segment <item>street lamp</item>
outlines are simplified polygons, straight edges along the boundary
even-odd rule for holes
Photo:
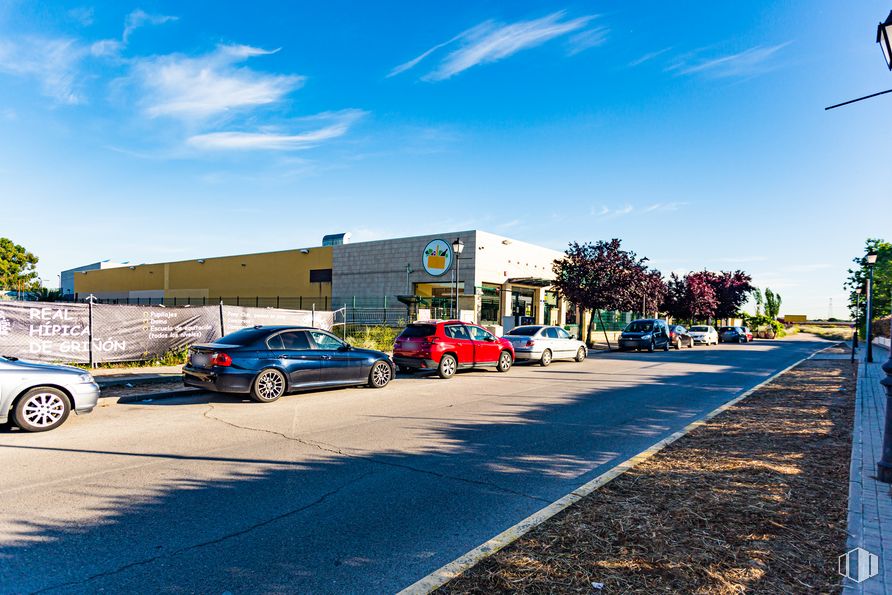
[[[861,295],[863,290],[861,286],[859,286],[855,288],[856,298],[856,316],[854,325],[853,340],[853,352],[858,346],[858,328],[860,320],[860,303]]]
[[[877,42],[881,45],[888,68],[892,71],[892,44],[890,44],[890,36],[892,36],[892,10],[884,22],[879,23],[877,30]]]
[[[459,298],[459,285],[460,263],[459,259],[464,247],[462,240],[458,237],[453,241],[452,246],[455,259],[456,270],[455,281],[455,304],[454,309],[455,319],[459,319],[460,317],[458,298]]]
[[[872,315],[872,301],[873,269],[877,259],[877,253],[873,251],[868,253],[866,258],[869,274],[867,288],[866,330],[865,335],[867,343],[867,353],[866,360],[869,364],[873,362],[872,345],[872,331],[871,327]]]

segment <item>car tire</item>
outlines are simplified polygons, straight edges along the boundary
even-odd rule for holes
[[[675,345],[675,349],[678,350],[682,349],[681,348],[681,342],[680,338],[678,339],[676,339]]]
[[[581,362],[585,360],[586,356],[586,351],[584,347],[579,347],[575,359],[576,362]]]
[[[369,387],[378,389],[386,387],[393,378],[393,370],[387,362],[383,361],[377,361],[372,367],[369,374],[368,385]]]
[[[668,339],[667,340],[663,348],[663,351],[668,352],[670,349],[670,343]]]
[[[277,370],[272,368],[268,368],[261,371],[255,378],[252,384],[250,394],[252,400],[262,403],[270,403],[275,401],[285,394],[286,388],[286,382],[284,374]]]
[[[551,350],[547,349],[543,352],[539,362],[542,367],[547,367],[552,361],[552,354]]]
[[[513,363],[512,357],[510,352],[506,351],[502,351],[499,357],[496,368],[498,372],[504,373],[509,371]]]
[[[412,374],[414,371],[413,367],[401,365],[398,367],[400,373],[405,374]]]
[[[694,348],[694,341],[691,337],[689,340],[688,348]]]
[[[441,379],[449,379],[454,375],[457,369],[457,360],[452,354],[444,354],[441,359],[437,369],[438,374]]]
[[[18,401],[13,412],[13,423],[22,430],[28,432],[41,432],[53,430],[63,424],[69,415],[71,407],[71,403],[67,394],[58,389],[50,387],[37,387],[26,391]]]
[[[647,349],[649,351],[647,352],[653,353],[655,350],[655,341],[656,340],[652,339]]]

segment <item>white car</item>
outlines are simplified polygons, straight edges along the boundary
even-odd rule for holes
[[[692,337],[695,343],[702,343],[708,345],[719,344],[719,337],[715,328],[710,325],[697,325],[691,327],[688,332]]]
[[[582,362],[587,356],[587,349],[584,343],[574,338],[564,329],[556,326],[536,325],[523,325],[510,330],[503,338],[511,342],[514,349],[516,361],[537,361],[543,366],[548,366],[553,359],[573,359],[578,362]]]
[[[40,432],[54,429],[64,423],[72,409],[78,414],[90,413],[96,405],[101,390],[89,372],[73,367],[24,361],[3,355],[0,359],[0,425],[11,421],[22,430],[29,432]]]

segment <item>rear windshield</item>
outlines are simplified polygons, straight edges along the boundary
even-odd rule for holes
[[[541,327],[535,326],[521,326],[513,329],[507,333],[508,335],[521,336],[533,336],[538,332]]]
[[[721,332],[725,332],[734,331],[738,330],[734,327],[722,327],[718,330]]]
[[[691,331],[696,332],[707,332],[709,327],[705,326],[694,326],[690,328]]]
[[[241,346],[251,345],[264,338],[271,332],[267,329],[246,328],[229,334],[216,341],[217,343]]]
[[[420,324],[422,325],[408,325],[400,335],[403,338],[414,338],[431,336],[436,334],[436,327],[433,325]]]
[[[653,330],[653,321],[632,321],[624,330],[627,332],[648,332]]]

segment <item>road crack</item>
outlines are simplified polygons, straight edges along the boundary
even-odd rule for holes
[[[380,460],[358,451],[350,452],[334,445],[305,439],[300,437],[262,428],[257,428],[249,426],[244,426],[222,419],[211,414],[214,410],[214,404],[209,404],[209,409],[202,414],[207,419],[217,421],[234,428],[270,434],[316,448],[325,452],[368,462],[374,464],[394,468],[398,468],[432,476],[442,479],[447,479],[474,485],[488,487],[509,494],[549,504],[550,500],[511,489],[490,481],[471,479],[424,469],[401,463]]]
[[[43,593],[54,590],[86,584],[95,580],[115,575],[135,567],[147,565],[162,559],[174,557],[184,553],[221,543],[230,539],[241,536],[294,515],[308,510],[321,504],[344,489],[357,483],[373,474],[372,470],[367,472],[324,494],[312,502],[262,521],[253,524],[247,527],[205,542],[184,547],[152,557],[123,565],[115,569],[95,574],[81,580],[67,582],[45,587],[32,593]]]

